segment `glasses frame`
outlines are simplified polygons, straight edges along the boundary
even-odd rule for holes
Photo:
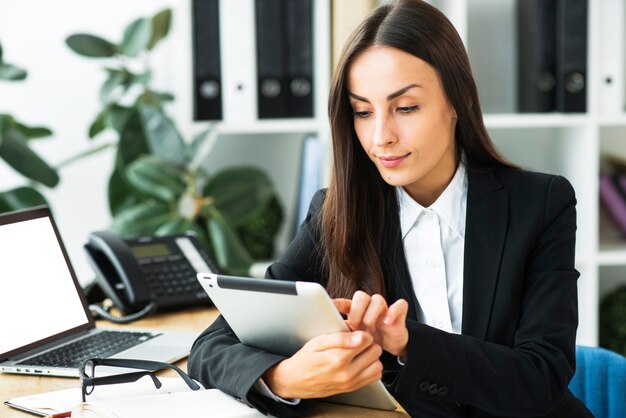
[[[157,389],[161,388],[162,384],[154,373],[159,370],[170,369],[178,373],[192,391],[200,389],[199,385],[178,367],[172,364],[148,360],[130,359],[114,359],[91,358],[84,361],[80,366],[79,371],[82,389],[82,401],[86,403],[86,396],[92,394],[95,386],[135,382],[145,376],[150,376]],[[95,377],[95,371],[97,366],[106,366],[137,369],[143,369],[145,370],[114,375]],[[86,367],[90,367],[92,371],[91,376],[86,371]]]

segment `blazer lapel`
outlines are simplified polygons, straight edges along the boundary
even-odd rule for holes
[[[495,291],[499,273],[499,268],[507,230],[508,216],[508,191],[498,182],[492,171],[480,172],[468,169],[468,190],[465,239],[464,262],[463,306],[462,334],[484,339],[488,328]]]

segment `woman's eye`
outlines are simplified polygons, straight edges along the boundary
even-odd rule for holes
[[[353,111],[353,116],[357,118],[364,118],[368,117],[371,113],[372,112],[366,111]]]
[[[411,113],[417,110],[419,106],[415,105],[414,106],[402,107],[398,107],[397,110],[400,113],[406,114]]]

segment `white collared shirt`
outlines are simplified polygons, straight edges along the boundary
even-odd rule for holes
[[[460,334],[462,329],[463,291],[464,242],[468,186],[467,174],[464,164],[460,163],[452,180],[443,192],[431,206],[426,208],[415,202],[401,186],[396,188],[399,201],[401,229],[404,249],[415,295],[418,302],[418,321],[448,332]]]

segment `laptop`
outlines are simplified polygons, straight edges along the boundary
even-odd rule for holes
[[[198,273],[197,277],[200,283],[242,343],[285,356],[290,356],[302,347],[310,339],[319,335],[337,332],[349,332],[348,328],[323,287],[317,283],[294,281],[286,281],[238,277],[209,273]],[[326,401],[364,407],[394,411],[397,407],[394,399],[380,380],[352,392],[339,394],[325,398]]]
[[[188,332],[115,329],[109,330],[95,327],[95,322],[79,285],[49,207],[38,207],[0,215],[0,334],[0,372],[78,377],[78,368],[83,360],[90,357],[104,357],[145,359],[171,363],[186,357],[198,333]],[[103,374],[121,373],[119,368],[104,368]]]

